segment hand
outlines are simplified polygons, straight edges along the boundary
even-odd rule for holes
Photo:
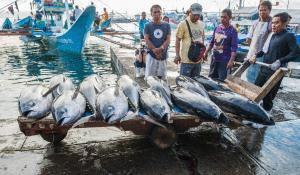
[[[205,52],[203,58],[204,61],[207,61],[208,53],[209,52]]]
[[[227,69],[231,69],[233,67],[234,63],[234,61],[230,60],[227,65]]]
[[[176,64],[180,64],[181,63],[181,59],[180,56],[176,56],[174,60],[175,65]]]
[[[271,70],[276,71],[281,65],[281,64],[280,60],[277,60],[270,65]]]
[[[253,64],[256,62],[256,56],[254,56],[250,58],[249,61],[252,65]]]

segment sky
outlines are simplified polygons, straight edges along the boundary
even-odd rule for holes
[[[74,0],[80,7],[84,7],[88,5],[93,1],[96,6],[98,11],[102,12],[103,7],[106,7],[109,12],[113,10],[120,13],[124,13],[126,12],[130,15],[138,14],[143,11],[149,12],[151,5],[155,4],[159,4],[166,10],[173,10],[178,9],[176,10],[188,9],[191,4],[196,2],[200,3],[203,7],[203,11],[208,12],[217,12],[227,7],[230,0]],[[286,8],[288,1],[289,1],[290,6],[288,7],[293,8],[300,9],[300,0],[272,0],[270,1],[275,4],[276,1],[279,1],[279,6],[273,8]],[[29,2],[32,0],[18,0],[19,6],[21,11],[27,11],[30,9]],[[257,6],[260,0],[245,0],[245,6]],[[15,0],[0,0],[0,8],[5,5]],[[239,0],[231,0],[232,5],[236,4]]]

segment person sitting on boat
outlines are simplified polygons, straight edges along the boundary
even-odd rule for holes
[[[258,8],[259,14],[259,19],[253,23],[248,34],[247,33],[246,45],[250,45],[249,50],[246,57],[246,60],[248,60],[255,55],[258,51],[262,50],[264,44],[268,36],[268,35],[271,31],[272,18],[270,15],[272,8],[272,3],[269,1],[264,1],[259,4]],[[259,67],[259,65],[251,65],[248,69],[246,73],[246,77],[248,82],[254,83],[256,76],[257,78],[257,74]],[[262,58],[258,58],[259,60]]]
[[[144,39],[144,32],[145,24],[149,22],[146,18],[146,12],[142,12],[141,15],[141,19],[139,21],[139,26],[140,38],[141,40]]]
[[[42,20],[42,13],[40,11],[36,11],[35,19],[38,20]]]
[[[102,15],[101,14],[102,18],[102,22],[103,22],[109,19],[109,16],[107,11],[106,8],[103,8],[103,12],[104,11]]]
[[[140,77],[144,76],[145,72],[145,70],[146,64],[145,66],[146,60],[147,50],[145,41],[143,40],[142,39],[140,46],[140,48],[138,49],[136,49],[135,54],[136,59],[134,63],[135,67],[135,71],[136,77]]]
[[[153,18],[151,22],[147,23],[145,26],[144,32],[146,44],[149,51],[148,52],[146,59],[146,63],[145,78],[149,76],[156,76],[160,78],[165,80],[166,78],[167,69],[167,65],[168,47],[170,43],[171,29],[170,24],[161,21],[161,17],[162,9],[160,5],[153,5],[150,11]]]
[[[279,13],[273,16],[272,23],[272,33],[270,33],[263,47],[262,51],[258,52],[255,56],[249,59],[250,63],[255,63],[257,57],[262,57],[262,62],[269,64],[271,64],[270,67],[261,67],[258,73],[258,75],[255,81],[255,85],[262,87],[275,72],[275,71],[281,67],[286,66],[287,63],[299,57],[300,57],[300,49],[296,42],[296,39],[294,34],[287,31],[286,28],[288,22],[289,14],[285,13]],[[273,106],[273,101],[279,89],[281,82],[283,78],[271,89],[271,91],[264,97],[262,106],[265,110],[270,111]]]
[[[216,28],[215,29],[209,46],[205,53],[205,57],[207,57],[209,51],[212,50],[212,57],[210,67],[209,77],[223,81],[228,77],[226,76],[230,73],[232,66],[233,68],[233,63],[236,57],[236,55],[238,44],[238,37],[236,29],[230,24],[230,21],[232,17],[232,11],[229,9],[224,9],[221,14],[221,24]]]

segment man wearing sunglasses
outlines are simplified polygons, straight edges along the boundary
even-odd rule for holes
[[[177,65],[181,63],[180,70],[180,75],[191,77],[199,76],[200,75],[201,67],[201,59],[193,58],[189,58],[188,54],[192,41],[194,42],[192,43],[204,43],[204,24],[201,20],[200,22],[200,17],[202,14],[202,7],[199,3],[195,3],[190,6],[189,12],[188,10],[189,15],[186,19],[179,24],[177,29],[175,46],[176,54],[174,61]],[[190,36],[189,28],[190,28],[191,34]],[[193,59],[195,60],[190,60]]]
[[[169,24],[161,20],[162,16],[161,17],[162,10],[161,6],[157,5],[152,5],[150,12],[151,10],[152,21],[146,24],[144,31],[144,35],[148,50],[149,50],[146,59],[145,79],[149,76],[158,76],[159,78],[166,79],[167,65],[168,49],[170,42],[171,29]]]

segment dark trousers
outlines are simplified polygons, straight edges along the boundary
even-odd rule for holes
[[[199,63],[195,64],[189,63],[181,63],[180,70],[180,75],[183,75],[189,77],[193,77],[200,76],[201,68],[201,64]]]
[[[282,77],[279,81],[270,91],[263,99],[263,108],[268,111],[270,111],[272,109],[273,105],[273,101],[276,96],[277,93],[279,89],[283,78]],[[267,74],[260,72],[259,73],[256,79],[254,84],[261,87],[265,84],[272,75],[273,74]]]
[[[144,33],[142,32],[140,32],[140,39],[144,39]]]
[[[227,64],[229,63],[225,62],[217,62],[213,60],[212,59],[210,66],[210,68],[209,77],[213,79],[217,79],[223,81],[226,79],[228,73]]]

